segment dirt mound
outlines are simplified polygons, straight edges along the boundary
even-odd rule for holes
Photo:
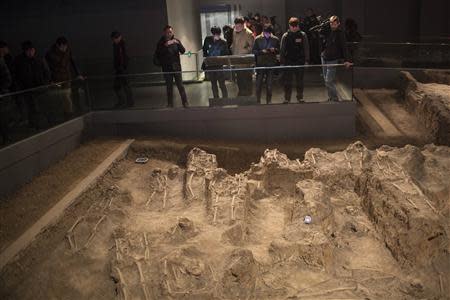
[[[171,162],[152,159],[145,165],[137,165],[131,160],[122,162],[99,185],[88,193],[95,196],[94,204],[66,228],[67,233],[45,257],[37,248],[30,258],[41,262],[33,267],[22,266],[19,272],[15,264],[2,271],[2,285],[9,289],[0,291],[2,298],[32,299],[34,294],[46,298],[56,298],[135,299],[332,299],[340,298],[405,299],[419,298],[440,299],[449,294],[450,260],[448,237],[450,233],[448,229],[450,185],[450,147],[429,145],[421,149],[410,146],[400,148],[383,147],[370,151],[358,141],[340,152],[330,153],[317,149],[308,150],[303,161],[293,160],[276,150],[267,150],[257,163],[252,164],[249,170],[232,176],[218,165],[215,156],[197,148],[187,154],[187,165],[175,167]],[[48,273],[66,275],[46,281]]]
[[[436,143],[443,145],[450,145],[450,85],[446,84],[431,83],[425,84],[419,82],[408,72],[401,72],[401,85],[400,92],[403,96],[406,103],[410,110],[415,112],[417,117],[428,130],[430,135]]]

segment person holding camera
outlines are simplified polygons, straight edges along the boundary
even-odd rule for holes
[[[347,46],[344,32],[340,29],[340,20],[336,15],[329,18],[329,27],[331,30],[326,31],[324,40],[323,49],[321,56],[323,68],[323,75],[328,93],[329,101],[333,101],[335,102],[339,101],[336,86],[336,65],[343,61],[346,68],[352,67],[352,65]]]
[[[174,97],[173,92],[173,84],[174,80],[179,92],[182,102],[183,107],[188,108],[189,105],[185,89],[183,84],[181,71],[182,71],[180,55],[186,52],[185,48],[179,39],[175,38],[173,27],[168,25],[163,28],[163,35],[157,45],[154,60],[155,65],[161,66],[164,76],[167,91],[168,103],[168,107],[174,107],[173,100]]]

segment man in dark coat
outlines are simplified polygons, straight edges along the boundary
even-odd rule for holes
[[[225,56],[230,54],[230,52],[226,41],[221,38],[221,31],[220,27],[215,26],[211,28],[212,36],[206,36],[203,46],[203,53],[205,58],[208,57]],[[213,98],[219,98],[218,82],[222,93],[222,98],[228,98],[228,94],[227,89],[225,83],[225,75],[223,71],[213,72],[215,71],[209,71],[207,74],[212,86]],[[205,66],[205,70],[222,70],[224,65],[209,64]]]
[[[168,107],[173,107],[173,81],[175,80],[182,102],[182,104],[186,109],[189,105],[185,89],[182,80],[180,54],[184,54],[186,50],[180,41],[174,37],[174,31],[171,25],[167,25],[163,30],[163,35],[158,43],[154,57],[155,57],[155,63],[161,67],[163,72],[168,72],[164,75],[167,91],[168,103]]]
[[[264,26],[263,33],[256,38],[253,48],[253,52],[255,56],[256,60],[256,67],[273,67],[278,64],[277,55],[279,52],[280,46],[280,42],[278,38],[273,35],[273,26],[269,24]],[[261,98],[263,83],[265,79],[266,85],[266,98],[267,104],[271,104],[272,92],[272,87],[274,71],[273,69],[261,69],[257,70],[256,83],[256,91],[257,99],[258,103],[261,103]]]
[[[5,62],[2,54],[0,52],[0,134],[2,138],[2,144],[6,144],[9,140],[8,129],[8,125],[10,117],[9,115],[11,106],[10,97],[1,97],[1,95],[8,93],[10,87],[12,83],[12,78],[8,68]]]
[[[13,57],[10,53],[10,51],[9,47],[7,43],[3,41],[0,41],[0,56],[3,57],[5,63],[8,68],[9,72],[11,73],[13,69],[13,62],[14,58]]]
[[[289,21],[289,30],[282,37],[280,53],[280,61],[282,65],[289,66],[300,66],[297,68],[287,68],[284,72],[284,83],[285,99],[284,103],[289,103],[291,99],[292,89],[292,81],[294,76],[296,77],[297,97],[298,102],[303,102],[303,98],[304,82],[303,84],[304,70],[303,65],[308,64],[310,60],[310,56],[309,52],[310,50],[307,36],[304,32],[300,30],[299,23],[300,23],[298,18],[293,17]]]
[[[320,24],[320,22],[318,18],[311,7],[306,10],[306,16],[302,23],[302,29],[307,35],[310,48],[310,63],[315,64],[321,64],[320,53],[320,39],[318,31],[311,31],[311,27],[312,28]]]
[[[322,57],[323,71],[324,79],[328,92],[329,101],[338,101],[338,93],[336,87],[336,66],[332,66],[344,62],[345,67],[348,68],[352,65],[349,53],[347,46],[344,32],[340,28],[340,19],[336,16],[332,16],[330,19],[330,30],[327,30],[324,41],[324,48],[321,55]]]
[[[76,76],[80,76],[79,71],[74,62],[71,51],[68,44],[68,40],[64,37],[59,37],[56,42],[46,54],[46,60],[50,70],[51,74],[51,78],[53,82],[58,83],[64,82],[61,87],[61,91],[63,98],[63,109],[67,119],[69,116],[73,114],[73,105],[71,93],[71,87],[72,73],[76,73]]]
[[[131,88],[127,76],[127,71],[128,67],[129,59],[127,52],[126,45],[121,33],[117,31],[111,32],[111,37],[113,44],[113,62],[115,71],[114,88],[118,101],[115,107],[118,108],[131,107],[134,105],[134,101]],[[123,98],[122,90],[124,91],[126,99]]]
[[[29,89],[47,85],[50,83],[50,73],[47,65],[44,59],[36,55],[36,50],[31,41],[26,41],[22,43],[23,53],[16,57],[14,61],[13,74],[18,91],[19,90]],[[28,121],[29,126],[39,128],[38,120],[37,120],[39,109],[39,102],[38,97],[43,91],[34,91],[24,94],[25,103],[27,107]]]

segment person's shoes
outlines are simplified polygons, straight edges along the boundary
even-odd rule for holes
[[[291,101],[285,100],[284,100],[283,104],[289,104],[290,102]]]
[[[327,101],[332,102],[339,102],[338,98],[329,98],[329,100]]]
[[[188,102],[184,102],[183,105],[184,108],[189,108],[189,103]]]
[[[298,99],[296,100],[300,103],[305,103],[304,99]]]

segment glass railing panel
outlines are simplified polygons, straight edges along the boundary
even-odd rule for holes
[[[8,144],[16,142],[63,123],[90,111],[90,94],[87,80],[82,80],[78,79],[76,80],[42,86],[21,91],[7,93],[0,95],[0,118],[1,122],[0,133],[0,143],[3,147]]]

